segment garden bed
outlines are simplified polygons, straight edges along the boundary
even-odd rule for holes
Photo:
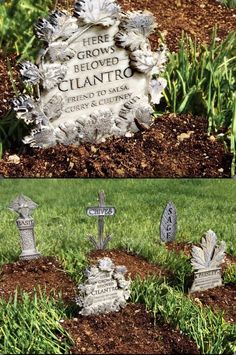
[[[43,150],[37,149],[24,148],[17,143],[8,150],[0,162],[0,175],[8,177],[133,177],[230,177],[230,168],[232,157],[227,151],[225,145],[213,136],[207,136],[208,121],[206,117],[196,117],[189,114],[180,115],[166,114],[157,120],[150,130],[136,134],[133,138],[110,139],[100,145],[92,145],[86,144],[79,147],[71,146],[67,147],[59,146]],[[225,38],[229,32],[236,29],[236,9],[229,9],[221,5],[215,0],[190,1],[186,0],[170,0],[167,5],[165,0],[155,1],[119,0],[125,11],[147,9],[153,12],[158,24],[156,32],[151,38],[153,49],[158,46],[159,32],[164,37],[170,51],[176,51],[183,31],[201,43],[209,43],[214,26],[217,26],[217,41],[219,42]],[[14,95],[11,81],[7,74],[8,68],[6,58],[2,57],[0,61],[0,71],[2,79],[0,87],[0,116],[6,115],[7,111],[10,107],[9,101]],[[13,56],[9,63],[12,67],[16,87],[20,88],[17,69],[13,68],[17,58]],[[58,6],[66,8],[75,1],[58,1]],[[181,141],[177,138],[183,133],[188,135]],[[228,127],[222,127],[224,134]]]
[[[130,177],[230,177],[230,169],[231,155],[225,151],[224,142],[219,142],[212,136],[207,136],[207,122],[205,118],[188,115],[177,116],[170,113],[159,118],[149,130],[137,133],[131,138],[110,139],[104,143],[99,144],[64,147],[60,146],[44,149],[34,149],[27,148],[23,154],[17,154],[13,151],[4,155],[4,159],[0,164],[0,175],[7,177]]]

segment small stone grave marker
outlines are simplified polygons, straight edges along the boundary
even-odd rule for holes
[[[13,211],[20,215],[16,221],[17,227],[19,230],[21,240],[21,244],[22,252],[19,259],[26,260],[35,259],[41,256],[39,252],[36,249],[34,233],[34,221],[31,215],[34,209],[35,209],[39,206],[29,198],[22,194],[15,199],[15,200],[11,202],[8,208]]]
[[[160,238],[162,242],[166,243],[174,241],[176,237],[177,225],[177,214],[175,206],[172,202],[168,202],[162,215],[160,225]]]
[[[97,266],[91,266],[85,270],[86,281],[78,286],[79,291],[79,295],[76,300],[76,303],[81,307],[80,314],[85,316],[94,314],[107,313],[120,310],[120,308],[124,308],[130,295],[130,281],[125,280],[124,276],[127,271],[126,266],[115,266],[111,259],[106,257],[97,261]]]
[[[88,216],[93,216],[98,218],[98,240],[96,240],[93,236],[89,236],[88,238],[93,245],[94,245],[96,249],[105,249],[108,242],[112,239],[112,235],[108,235],[108,236],[104,238],[104,217],[107,216],[114,216],[116,212],[116,211],[115,207],[111,207],[105,206],[105,194],[102,190],[98,195],[99,201],[99,206],[97,207],[88,207],[86,211]]]
[[[61,143],[65,145],[86,142],[98,143],[110,136],[129,136],[140,129],[149,127],[152,121],[153,105],[159,103],[162,96],[162,92],[166,85],[166,80],[161,76],[166,60],[166,46],[162,46],[153,54],[148,38],[150,34],[154,32],[156,25],[154,17],[150,12],[144,12],[136,11],[125,14],[115,0],[76,0],[73,16],[65,11],[55,11],[46,19],[40,19],[36,25],[36,34],[45,44],[45,49],[41,52],[36,65],[28,61],[21,64],[21,74],[25,83],[32,86],[37,96],[23,95],[13,100],[14,109],[17,113],[17,117],[34,126],[29,136],[24,137],[23,143],[38,147],[46,147]]]
[[[224,241],[221,241],[220,245],[217,245],[217,237],[215,233],[211,230],[209,230],[202,239],[201,243],[201,247],[193,246],[192,251],[192,256],[191,263],[194,270],[196,270],[194,273],[194,280],[191,288],[190,293],[198,291],[202,291],[219,286],[222,286],[221,269],[221,265],[224,259],[226,246]]]

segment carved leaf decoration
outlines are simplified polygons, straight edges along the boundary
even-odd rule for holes
[[[55,86],[63,80],[67,72],[67,66],[65,65],[58,64],[54,64],[46,63],[48,64],[44,64],[42,71],[43,75],[43,87],[48,90],[52,89]]]
[[[73,17],[63,11],[54,11],[49,18],[50,23],[54,26],[55,30],[54,36],[54,40],[60,38],[61,38],[65,40],[71,37],[78,30],[78,26],[76,18]]]
[[[37,125],[41,124],[46,125],[48,124],[48,119],[44,113],[41,107],[39,102],[34,101],[30,96],[26,95],[22,95],[12,100],[13,106],[13,108],[16,113],[18,119],[22,119],[27,124],[35,124]]]
[[[146,45],[147,41],[147,39],[142,36],[138,33],[136,33],[132,31],[128,33],[124,31],[120,30],[115,36],[116,45],[120,47],[129,49],[132,51],[138,50],[139,49]]]
[[[174,240],[175,240],[177,229],[177,215],[175,206],[172,202],[168,202],[163,212],[160,224],[160,239],[164,242],[170,242]]]
[[[152,79],[150,82],[149,88],[149,92],[151,97],[151,102],[154,104],[158,105],[160,102],[162,95],[163,97],[162,93],[166,86],[167,86],[167,82],[166,79],[162,78],[158,78],[156,79]]]
[[[130,63],[131,67],[142,73],[146,73],[146,74],[152,71],[156,64],[156,59],[154,55],[151,51],[135,50],[130,56],[131,61]]]
[[[133,32],[137,34],[142,36],[143,38],[147,38],[150,34],[154,32],[156,25],[155,18],[152,13],[146,10],[143,12],[139,11],[129,12],[123,17],[119,27],[128,33]]]
[[[63,144],[67,146],[71,144],[79,143],[80,142],[80,138],[78,128],[75,122],[70,122],[72,123],[65,123],[61,124],[56,128],[55,133],[57,142]]]
[[[209,230],[202,239],[201,244],[204,254],[207,267],[208,265],[209,267],[212,258],[213,256],[214,250],[216,246],[217,242],[217,237],[215,233],[211,230]]]
[[[75,4],[75,15],[79,17],[85,24],[101,25],[106,27],[111,26],[115,23],[119,16],[120,10],[120,6],[116,4],[115,0],[77,0]]]
[[[222,241],[219,246],[216,246],[213,257],[210,263],[210,268],[219,268],[222,263],[224,259],[225,255],[226,245],[224,241]]]
[[[87,120],[81,119],[77,119],[80,134],[80,138],[82,142],[98,143],[101,142],[110,135],[112,135],[114,123],[114,118],[111,110],[104,108],[106,109],[101,109],[96,111],[87,118]]]
[[[36,29],[36,31],[37,37],[44,41],[49,43],[53,41],[54,39],[55,28],[54,27],[48,20],[44,19],[39,19],[35,27]]]
[[[42,76],[38,67],[32,63],[28,61],[25,62],[20,64],[19,64],[21,76],[22,76],[23,81],[31,85],[35,85],[39,83],[42,78]]]
[[[206,270],[214,268],[218,268],[223,261],[224,257],[225,249],[225,243],[223,242],[218,246],[216,245],[217,241],[217,239],[216,235],[213,231],[209,230],[202,239],[201,246],[202,247],[193,246],[192,253],[192,258],[191,263],[194,269],[199,270]]]
[[[64,40],[68,39],[73,34],[78,30],[78,27],[76,19],[65,12],[59,11],[54,11],[49,17],[48,19],[40,19],[36,25],[36,33],[38,37],[48,43],[53,42],[60,38]]]
[[[32,130],[30,135],[25,137],[24,136],[23,143],[28,144],[32,147],[41,147],[46,148],[52,146],[56,144],[55,134],[54,133],[54,129],[51,127],[44,127],[40,130]]]
[[[193,246],[192,251],[192,255],[191,264],[194,269],[199,270],[205,270],[207,267],[205,259],[205,256],[203,251],[202,248],[195,246]]]
[[[59,118],[61,116],[64,104],[64,101],[62,95],[54,95],[47,103],[44,107],[44,112],[48,119],[49,120],[53,122],[54,120]]]
[[[59,61],[61,62],[66,61],[71,59],[75,56],[75,52],[73,49],[69,48],[67,44],[64,42],[61,41],[57,42],[52,42],[48,48],[48,55],[50,59],[52,62]]]

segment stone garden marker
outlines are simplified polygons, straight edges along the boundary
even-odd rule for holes
[[[21,195],[17,197],[14,201],[12,201],[8,208],[13,211],[19,214],[19,216],[16,221],[17,226],[19,230],[21,240],[21,244],[22,252],[19,259],[26,260],[35,259],[40,257],[41,255],[36,249],[34,233],[34,221],[31,215],[34,209],[36,209],[38,205],[29,198],[21,194]]]
[[[124,275],[127,271],[125,266],[115,266],[110,258],[106,257],[97,261],[97,266],[91,266],[85,270],[86,281],[78,286],[79,291],[79,295],[76,300],[76,302],[81,308],[80,314],[85,316],[93,314],[106,313],[120,310],[120,308],[124,308],[130,295],[130,281],[125,280]]]
[[[65,11],[53,11],[47,19],[40,19],[36,25],[36,35],[44,42],[44,50],[41,51],[36,65],[28,61],[21,64],[20,71],[24,82],[33,89],[34,95],[25,94],[12,100],[17,117],[33,127],[28,136],[24,137],[23,143],[38,147],[46,147],[61,143],[65,145],[86,142],[97,143],[110,136],[129,136],[140,129],[146,129],[152,122],[153,105],[159,104],[166,81],[162,76],[166,59],[166,51],[165,46],[161,46],[156,52],[152,52],[148,37],[153,33],[156,27],[155,18],[150,12],[144,11],[129,12],[125,14],[115,0],[76,0],[73,15]]]
[[[168,202],[164,211],[161,218],[160,227],[160,238],[162,242],[166,243],[174,241],[176,237],[177,225],[177,214],[175,206],[172,202]]]
[[[193,246],[192,251],[192,256],[191,263],[194,270],[194,281],[190,290],[190,292],[202,291],[219,286],[222,286],[221,269],[221,265],[223,261],[225,254],[225,242],[223,241],[217,246],[217,237],[215,233],[211,230],[209,230],[202,239],[201,243],[201,247]]]
[[[102,190],[98,195],[99,201],[99,206],[97,207],[88,207],[86,211],[88,216],[97,217],[98,219],[98,240],[96,240],[93,236],[89,236],[88,238],[93,245],[94,245],[96,249],[105,249],[107,244],[112,238],[111,234],[104,238],[104,217],[107,216],[114,216],[116,212],[116,208],[112,207],[105,206],[105,194]]]

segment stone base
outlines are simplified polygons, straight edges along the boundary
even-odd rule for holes
[[[194,273],[194,280],[191,288],[188,293],[191,293],[199,291],[203,291],[209,289],[214,288],[218,286],[222,286],[221,270],[222,269],[218,268],[216,269],[212,269],[204,271],[198,271]]]
[[[20,260],[29,260],[36,259],[41,257],[41,254],[38,252],[37,252],[33,254],[27,254],[23,253],[25,254],[22,253],[20,256]]]

